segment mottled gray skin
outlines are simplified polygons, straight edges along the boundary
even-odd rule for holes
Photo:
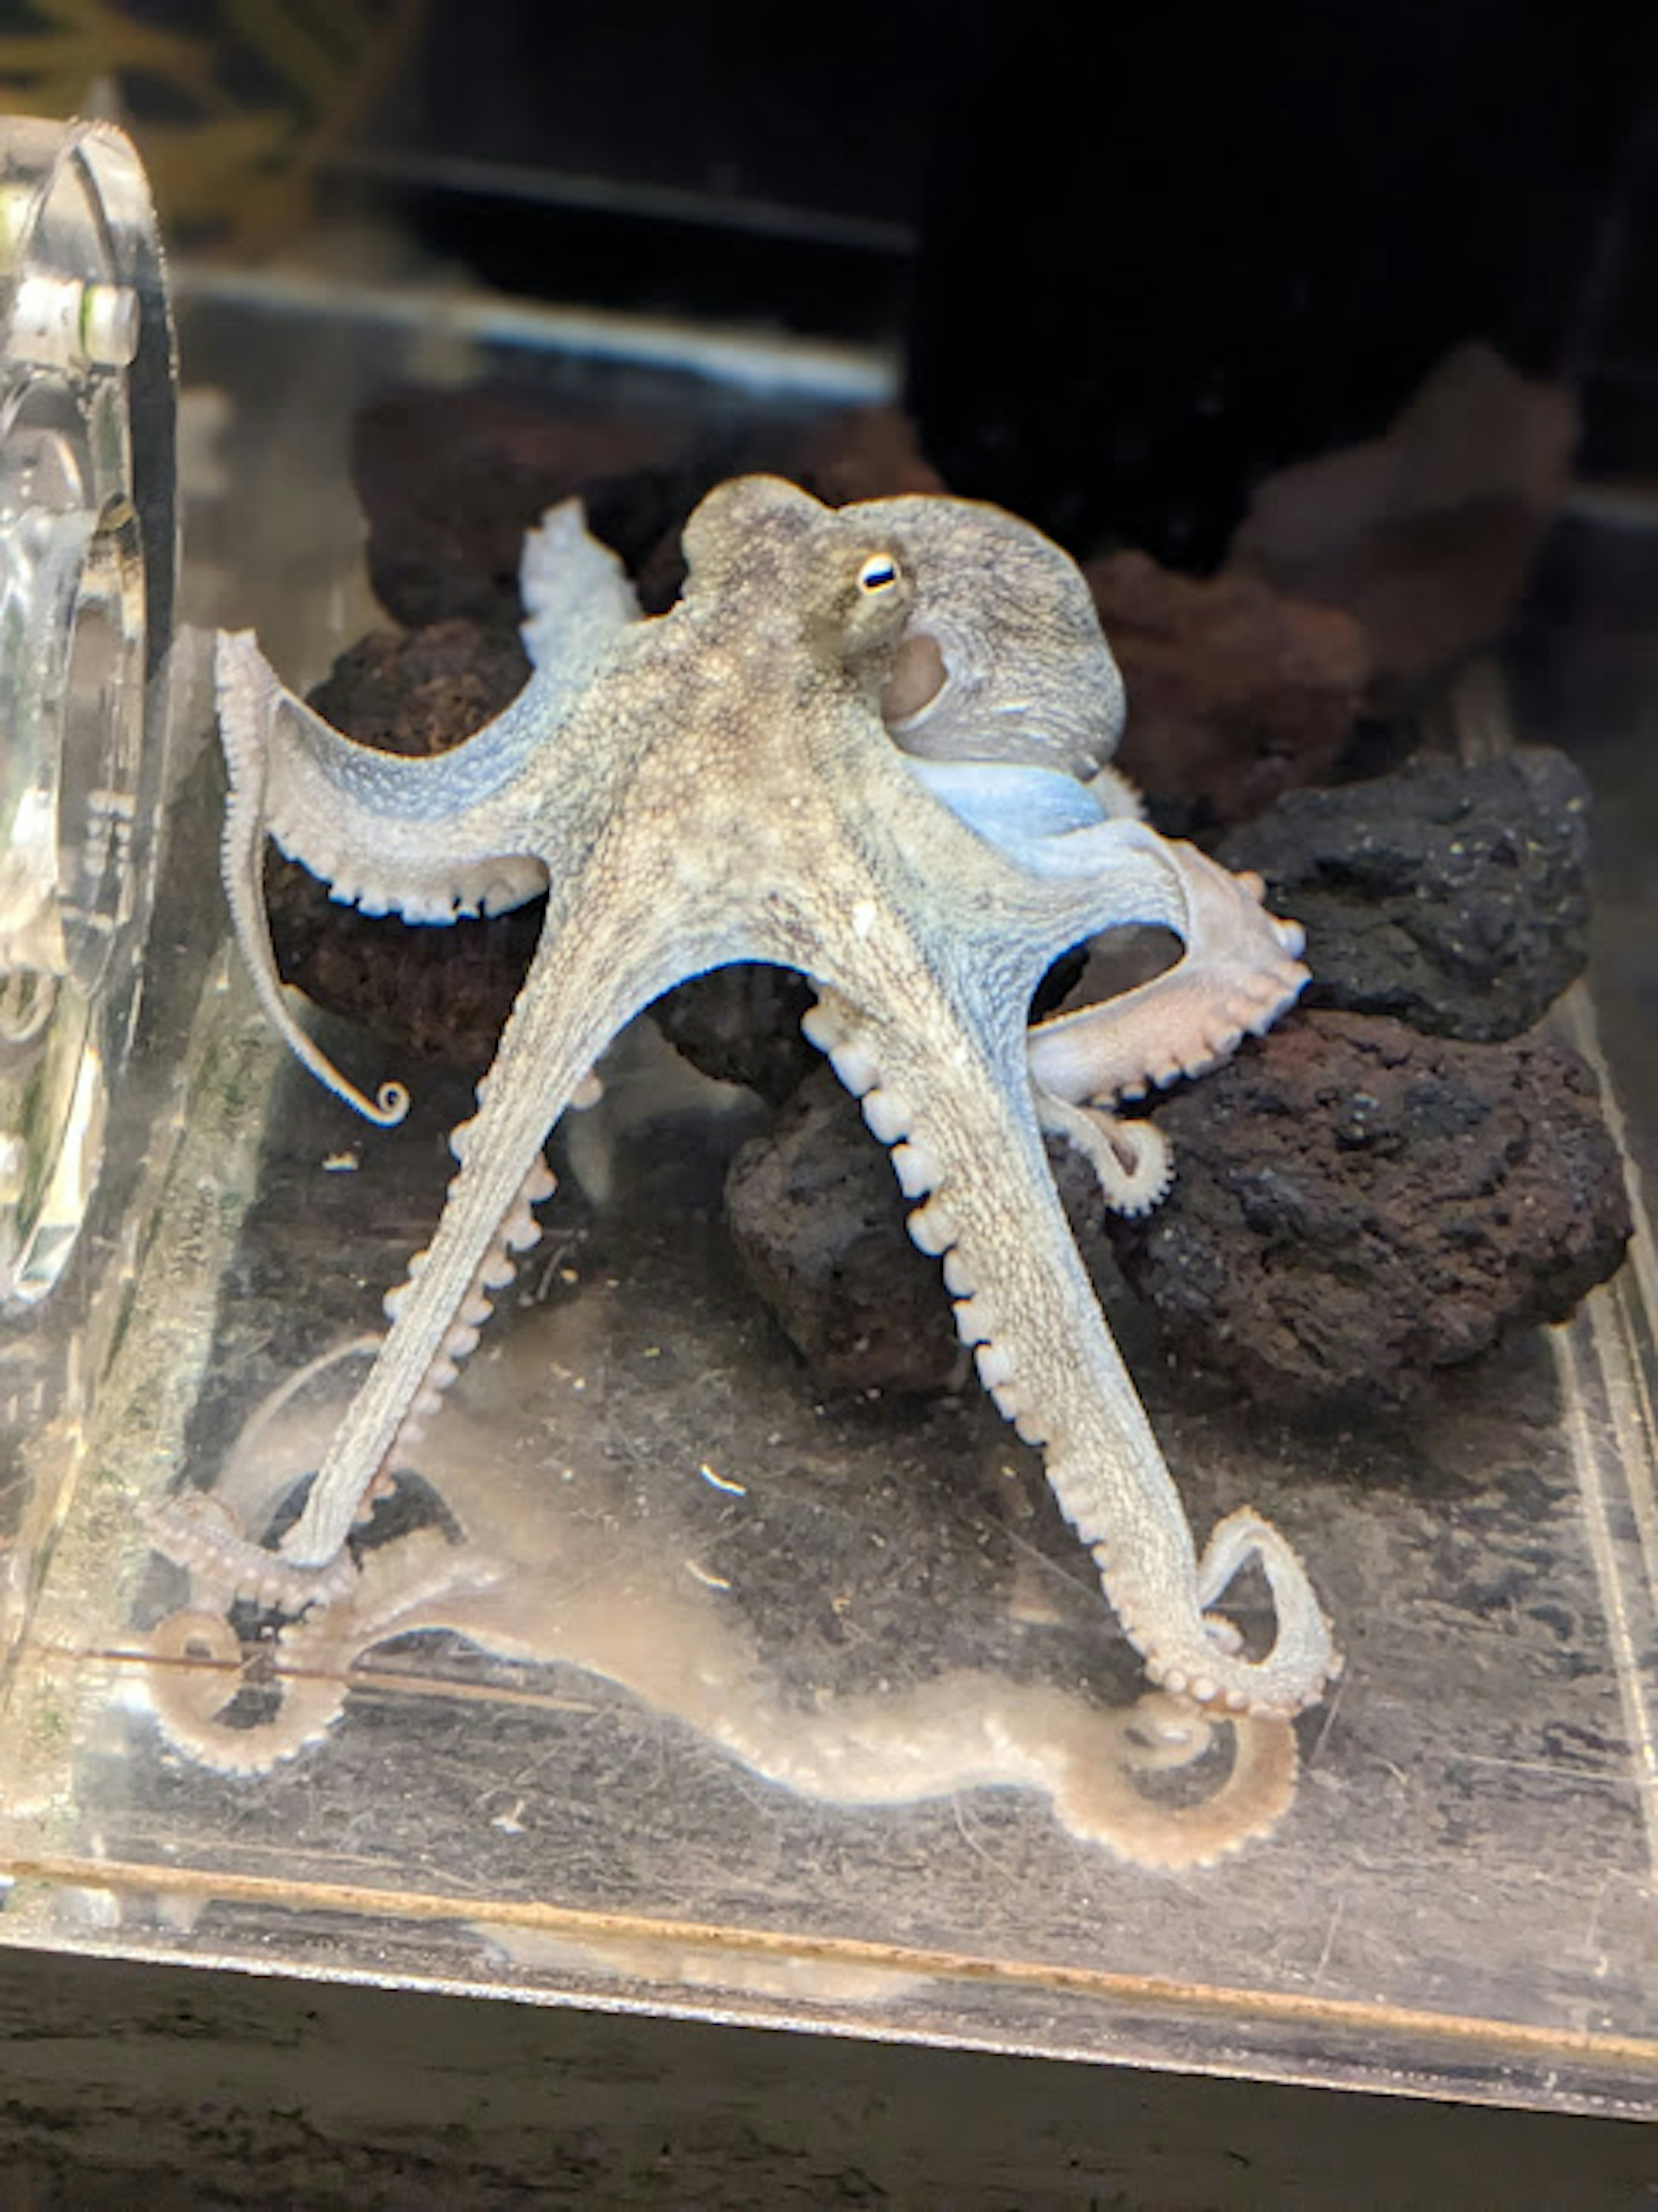
[[[367,750],[331,731],[282,690],[247,635],[221,641],[221,718],[233,779],[225,866],[240,933],[275,1018],[301,1036],[272,968],[256,884],[264,831],[349,899],[430,921],[549,890],[545,928],[472,1121],[455,1133],[460,1167],[431,1245],[390,1302],[394,1323],[279,1554],[178,1521],[173,1548],[234,1564],[245,1588],[291,1606],[343,1588],[352,1521],[471,1346],[550,1183],[543,1142],[616,1031],[672,983],[726,962],[765,961],[803,970],[821,994],[807,1026],[892,1152],[921,1249],[941,1255],[961,1334],[1001,1412],[1046,1453],[1048,1478],[1152,1680],[1205,1704],[1280,1713],[1317,1701],[1338,1664],[1324,1618],[1294,1551],[1252,1510],[1230,1514],[1199,1557],[1175,1489],[1077,1255],[1048,1168],[1042,1129],[1060,1127],[1094,1159],[1110,1203],[1144,1205],[1167,1179],[1160,1152],[1108,1115],[1112,1099],[1215,1063],[1300,988],[1299,933],[1263,913],[1259,888],[1128,817],[1126,791],[1104,766],[1121,717],[1118,680],[1078,571],[1035,532],[990,507],[917,496],[830,510],[781,482],[750,477],[720,487],[689,520],[684,598],[667,616],[639,622],[620,572],[562,510],[525,562],[536,677],[511,709],[449,756],[412,762]],[[1125,923],[1163,924],[1184,939],[1186,958],[1136,992],[1026,1031],[1030,994],[1054,957],[1093,934]],[[1212,1607],[1249,1559],[1263,1567],[1278,1610],[1273,1648],[1253,1660]],[[899,645],[932,636],[947,676],[937,696],[886,725],[880,709]],[[315,1072],[381,1120],[403,1109],[395,1085],[372,1108],[303,1043]]]

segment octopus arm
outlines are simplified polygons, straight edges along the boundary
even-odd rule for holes
[[[1048,1167],[1036,1116],[1010,1052],[998,1049],[989,1007],[963,1017],[914,969],[902,985],[826,990],[806,1029],[860,1101],[866,1122],[892,1152],[902,1188],[919,1203],[908,1218],[913,1241],[941,1260],[962,1341],[971,1348],[982,1384],[1023,1440],[1043,1449],[1054,1495],[1098,1565],[1105,1593],[1154,1682],[1175,1694],[1236,1711],[1288,1715],[1318,1699],[1339,1664],[1327,1623],[1298,1556],[1270,1522],[1247,1508],[1224,1519],[1200,1554],[1194,1547],[1181,1499],[1073,1243]],[[1231,1625],[1211,1611],[1248,1561],[1259,1563],[1274,1601],[1275,1636],[1260,1657],[1246,1655]],[[907,1009],[902,1024],[869,1012],[896,1002]]]
[[[295,1570],[297,1588],[340,1553],[360,1509],[407,1431],[433,1409],[485,1317],[477,1300],[511,1271],[510,1253],[535,1241],[526,1207],[550,1195],[554,1185],[541,1160],[541,1147],[600,1052],[630,1018],[686,971],[684,949],[665,921],[657,927],[625,915],[619,901],[597,894],[584,900],[578,887],[556,900],[533,962],[479,1096],[479,1112],[451,1139],[461,1163],[429,1248],[414,1257],[406,1283],[386,1298],[392,1325],[374,1365],[334,1436],[301,1517],[284,1540],[278,1565]]]
[[[1061,848],[1111,844],[1105,878],[1118,907],[1117,921],[1157,921],[1181,939],[1182,957],[1150,981],[1107,1000],[1049,1018],[1032,1027],[1028,1040],[1029,1068],[1039,1091],[1074,1105],[1104,1105],[1207,1070],[1230,1056],[1246,1035],[1261,1035],[1298,994],[1307,980],[1300,926],[1272,916],[1262,904],[1263,887],[1258,876],[1230,874],[1191,844],[1164,840],[1138,823],[1113,821],[1098,829],[1044,841],[1043,855],[1061,858]]]
[[[222,732],[234,793],[254,795],[262,824],[287,854],[330,884],[334,896],[370,912],[393,911],[415,922],[450,921],[459,914],[495,911],[522,902],[545,887],[545,867],[525,849],[525,826],[563,725],[598,678],[615,640],[638,619],[637,602],[616,556],[586,533],[579,501],[555,507],[525,540],[519,575],[527,610],[522,632],[536,672],[520,696],[479,732],[438,756],[410,758],[359,743],[337,731],[282,685],[248,632],[221,637],[217,670]]]
[[[1192,845],[1166,840],[1132,814],[1120,792],[1035,765],[1005,763],[910,760],[912,777],[1015,870],[1023,897],[1052,902],[1030,924],[1032,940],[1051,956],[1116,927],[1162,926],[1181,939],[1181,958],[1136,989],[1038,1022],[1028,1033],[1028,1060],[1040,1122],[1090,1159],[1108,1206],[1133,1215],[1157,1205],[1172,1175],[1167,1145],[1149,1122],[1123,1121],[1108,1109],[1116,1102],[1208,1069],[1230,1054],[1246,1034],[1262,1034],[1306,982],[1300,927],[1266,913],[1259,878],[1230,874]]]
[[[272,947],[264,889],[264,851],[267,835],[329,884],[334,896],[372,912],[396,911],[412,920],[449,921],[459,911],[519,902],[545,884],[545,871],[533,857],[501,852],[505,838],[479,796],[445,820],[445,787],[452,803],[466,748],[431,761],[405,760],[355,743],[333,729],[283,687],[249,633],[221,635],[216,658],[220,732],[229,774],[222,849],[222,872],[236,935],[263,1006],[280,1036],[317,1079],[369,1120],[388,1127],[402,1118],[409,1102],[404,1085],[387,1082],[372,1100],[337,1068],[305,1030],[295,1011],[301,995],[282,984]]]
[[[524,849],[526,789],[542,753],[592,682],[616,635],[637,620],[638,606],[616,557],[587,534],[579,501],[556,507],[526,538],[520,574],[527,614],[523,632],[537,672],[519,698],[477,734],[438,757],[410,758],[361,744],[339,732],[283,685],[249,633],[221,635],[216,659],[220,727],[230,780],[222,851],[224,878],[237,935],[263,1003],[284,1040],[317,1079],[369,1119],[389,1125],[407,1110],[406,1090],[387,1083],[372,1102],[330,1062],[302,1028],[276,969],[262,889],[264,836],[329,884],[332,896],[370,913],[394,912],[412,923],[448,923],[460,915],[497,912],[524,902],[547,888],[544,860]]]
[[[525,611],[519,631],[525,648],[536,668],[574,693],[586,686],[614,636],[641,617],[636,595],[621,559],[587,530],[583,503],[574,497],[548,509],[538,526],[526,532],[519,571],[519,594]]]

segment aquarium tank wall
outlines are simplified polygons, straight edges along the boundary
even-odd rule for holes
[[[884,21],[796,24],[750,4],[578,20],[537,7],[33,5],[0,31],[0,1853],[8,1944],[1212,2074],[1632,2116],[1655,2111],[1655,1047],[1658,522],[1658,47],[1627,12],[1485,6],[1106,12],[918,6]]]

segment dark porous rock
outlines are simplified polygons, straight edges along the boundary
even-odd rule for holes
[[[489,626],[473,619],[452,617],[405,634],[373,632],[338,657],[330,675],[309,694],[309,704],[337,728],[360,742],[405,756],[434,756],[465,740],[503,708],[527,683],[531,667],[516,629]]]
[[[1218,857],[1231,870],[1254,870],[1266,880],[1269,905],[1305,926],[1312,977],[1303,1003],[1396,1016],[1424,1032],[1489,1042],[1527,1030],[1584,965],[1588,950],[1588,790],[1575,764],[1552,748],[1524,747],[1473,767],[1432,760],[1367,782],[1288,794],[1264,817],[1231,830],[1218,845]]]
[[[390,615],[413,626],[459,616],[510,628],[519,613],[517,581],[524,534],[552,504],[580,495],[598,534],[635,569],[708,486],[728,471],[725,454],[682,407],[599,411],[592,404],[558,405],[525,392],[487,385],[465,391],[399,390],[380,399],[360,416],[354,430],[353,477],[369,524],[367,558],[373,587]]]
[[[904,1225],[905,1208],[887,1153],[865,1128],[856,1105],[826,1067],[810,1075],[768,1132],[744,1145],[728,1171],[726,1196],[729,1231],[747,1274],[817,1378],[831,1388],[903,1393],[938,1392],[962,1378],[965,1368],[937,1266],[912,1247]]]
[[[273,943],[281,975],[321,1007],[359,1023],[390,1043],[459,1065],[487,1064],[533,953],[544,908],[540,899],[507,914],[434,927],[409,925],[394,916],[369,916],[331,899],[325,884],[271,848],[266,865],[266,892]],[[376,633],[346,652],[310,702],[345,734],[386,750],[418,757],[439,752],[466,738],[507,704],[525,682],[529,666],[515,632],[457,618],[401,635]]]
[[[1233,574],[1202,581],[1162,568],[1143,552],[1122,551],[1094,559],[1084,568],[1105,631],[1123,673],[1129,704],[1127,728],[1115,763],[1157,803],[1177,802],[1200,820],[1232,823],[1258,812],[1286,790],[1325,776],[1351,738],[1371,665],[1364,635],[1351,615],[1284,596],[1257,579]]]
[[[817,995],[811,984],[797,972],[759,963],[741,963],[716,969],[682,983],[654,1004],[652,1013],[663,1036],[704,1075],[750,1087],[772,1105],[780,1104],[821,1061],[821,1054],[803,1036],[799,1024]]]
[[[1499,1046],[1426,1039],[1394,1021],[1328,1012],[1291,1018],[1224,1067],[1169,1100],[1155,1117],[1175,1146],[1176,1180],[1163,1206],[1142,1221],[1112,1220],[1111,1237],[1128,1280],[1153,1309],[1177,1363],[1224,1376],[1263,1403],[1303,1408],[1343,1397],[1383,1406],[1406,1404],[1433,1370],[1473,1358],[1520,1328],[1564,1319],[1588,1290],[1616,1271],[1631,1227],[1619,1155],[1599,1115],[1593,1078],[1567,1048],[1534,1034]]]
[[[663,1036],[705,1076],[750,1087],[774,1107],[781,1104],[821,1062],[821,1054],[803,1036],[800,1023],[818,996],[816,986],[796,971],[759,963],[737,963],[693,977],[665,994],[649,1010]],[[1127,989],[1168,963],[1160,933],[1137,933],[1122,929],[1102,939],[1099,972],[1110,977],[1108,992]],[[1033,1020],[1057,1010],[1083,975],[1089,954],[1085,947],[1067,952],[1048,971],[1032,1000]]]
[[[280,974],[320,1008],[359,1024],[382,1040],[422,1056],[482,1071],[489,1062],[534,954],[544,909],[544,900],[491,918],[465,918],[446,927],[411,926],[393,916],[369,916],[330,900],[325,887],[296,865],[276,860],[267,875],[267,897]]]

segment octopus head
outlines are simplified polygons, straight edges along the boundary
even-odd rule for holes
[[[836,665],[878,686],[884,680],[914,607],[916,580],[892,532],[868,510],[836,512],[782,479],[752,476],[730,480],[707,495],[686,523],[683,541],[688,565],[685,599],[732,610],[777,643],[801,646],[817,665]]]

